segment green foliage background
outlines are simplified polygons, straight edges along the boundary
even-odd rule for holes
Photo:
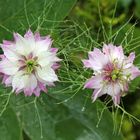
[[[140,31],[139,27],[140,9],[140,0],[118,0],[117,5],[115,0],[102,0],[98,1],[92,0],[41,0],[0,0],[0,41],[4,40],[13,39],[13,32],[18,32],[23,35],[30,27],[34,32],[38,31],[43,35],[50,34],[54,41],[53,46],[59,48],[58,56],[64,60],[61,64],[61,68],[58,72],[60,83],[56,83],[56,87],[49,88],[48,94],[42,93],[40,97],[24,97],[23,93],[16,95],[10,93],[11,89],[6,87],[2,84],[0,86],[0,140],[124,140],[122,139],[131,140],[140,139],[140,128],[139,123],[135,121],[129,116],[121,110],[114,108],[106,97],[101,98],[104,103],[99,100],[92,104],[91,97],[92,91],[88,90],[83,90],[83,84],[91,75],[90,71],[84,70],[80,59],[87,58],[87,52],[95,47],[101,48],[103,42],[108,43],[113,40],[115,44],[122,44],[124,47],[126,55],[131,51],[135,51],[137,56],[135,63],[138,67],[140,63],[139,58],[139,37]],[[131,85],[129,94],[123,100],[123,107],[131,114],[139,118],[140,112],[140,107],[139,103],[140,99],[139,90],[139,84],[140,80],[138,77]]]

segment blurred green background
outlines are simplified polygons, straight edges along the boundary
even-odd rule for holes
[[[83,91],[83,87],[79,90],[80,94],[70,100],[58,105],[57,103],[73,95],[75,88],[75,83],[78,84],[76,88],[78,89],[82,81],[84,83],[86,79],[85,77],[80,73],[84,71],[81,59],[86,58],[89,50],[94,47],[99,47],[97,43],[109,43],[109,41],[104,34],[104,30],[109,36],[110,32],[110,28],[112,27],[112,34],[120,30],[114,42],[117,45],[122,44],[127,55],[132,51],[135,51],[137,57],[135,63],[140,69],[140,0],[98,0],[74,0],[0,0],[0,43],[4,39],[12,39],[13,37],[12,32],[18,32],[23,35],[30,27],[34,31],[38,31],[43,35],[50,34],[54,41],[54,46],[58,47],[60,51],[59,56],[60,58],[64,59],[59,74],[64,77],[60,80],[64,80],[70,75],[66,75],[68,70],[72,78],[68,80],[66,84],[62,82],[55,88],[49,90],[48,95],[42,93],[35,103],[35,97],[25,97],[21,94],[17,96],[12,94],[8,107],[4,114],[0,119],[0,140],[101,140],[120,140],[122,139],[121,135],[118,135],[118,130],[114,135],[113,131],[115,123],[111,120],[114,112],[110,109],[110,114],[107,109],[103,114],[97,129],[96,125],[103,109],[105,107],[99,100],[92,104],[90,97],[93,91],[89,90]],[[136,78],[130,85],[130,89],[128,95],[122,98],[123,105],[126,111],[140,119],[140,78]],[[140,140],[140,123],[131,119],[131,118],[125,115],[122,121],[122,132],[125,140]],[[2,85],[0,85],[0,112],[7,101],[7,96],[3,94],[10,92]],[[123,112],[118,111],[116,119],[118,120],[119,127]],[[81,29],[83,33],[86,29],[90,29],[90,33],[85,36],[79,36]],[[40,138],[41,130],[44,137]],[[86,107],[84,111],[81,111],[82,107]],[[129,42],[133,36],[134,40],[129,43]],[[71,81],[77,80],[74,84]],[[65,17],[66,22],[62,21]],[[104,97],[100,99],[104,101]],[[98,42],[93,42],[94,40]]]

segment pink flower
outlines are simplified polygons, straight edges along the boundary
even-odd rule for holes
[[[47,92],[46,85],[50,86],[54,85],[54,82],[59,80],[58,79],[58,78],[54,71],[60,66],[56,63],[60,61],[60,60],[56,55],[56,54],[58,50],[57,48],[51,48],[52,42],[51,38],[49,36],[43,37],[41,37],[39,33],[37,33],[33,34],[30,29],[23,37],[19,34],[18,33],[14,33],[14,41],[3,41],[3,44],[1,44],[1,47],[4,53],[1,57],[0,66],[0,71],[3,78],[3,83],[7,86],[12,86],[14,92],[18,93],[23,91],[26,96],[30,96],[34,94],[39,97],[41,90],[45,92]]]
[[[85,84],[84,88],[87,88],[94,89],[93,95],[92,98],[94,102],[98,97],[99,97],[105,94],[107,94],[111,96],[113,100],[115,105],[119,104],[120,102],[120,98],[124,93],[124,92],[128,91],[128,86],[129,82],[135,78],[140,75],[140,70],[132,64],[135,58],[135,54],[134,53],[130,53],[130,54],[128,57],[124,55],[123,50],[121,46],[118,46],[118,47],[111,44],[108,45],[104,44],[102,51],[96,48],[88,54],[89,55],[89,59],[87,60],[83,60],[84,66],[93,70],[94,71],[93,75]]]

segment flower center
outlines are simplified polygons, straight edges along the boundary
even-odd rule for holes
[[[31,59],[29,60],[27,60],[26,63],[26,70],[28,74],[31,74],[34,70],[37,65],[37,62],[35,60]]]
[[[114,69],[111,73],[111,77],[112,81],[117,81],[115,80],[121,79],[122,75],[122,74],[121,70],[117,69]]]
[[[117,67],[117,65],[109,63],[109,64],[106,65],[104,69],[104,74],[105,78],[104,76],[105,80],[107,80],[109,82],[115,82],[117,80],[121,80],[122,78],[122,70],[121,69]]]

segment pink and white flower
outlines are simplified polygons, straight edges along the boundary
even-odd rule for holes
[[[108,45],[104,44],[102,51],[96,48],[94,48],[94,50],[88,53],[89,59],[87,60],[83,60],[84,65],[86,68],[90,68],[94,71],[93,75],[85,84],[84,88],[87,88],[94,89],[93,95],[92,98],[94,102],[98,97],[99,97],[105,94],[107,94],[111,96],[113,100],[115,105],[119,104],[120,102],[120,98],[127,90],[128,92],[128,85],[130,81],[139,76],[140,76],[140,71],[137,67],[133,65],[133,62],[135,58],[135,55],[132,51],[128,57],[124,55],[124,53],[122,47],[123,46],[118,46],[118,47],[111,44]]]
[[[3,44],[1,44],[1,47],[4,53],[1,57],[0,66],[0,72],[3,78],[3,83],[7,86],[12,86],[13,90],[13,92],[19,93],[23,91],[26,96],[30,96],[34,94],[39,97],[41,91],[47,92],[46,85],[49,86],[53,86],[55,81],[58,81],[58,78],[56,74],[55,75],[55,70],[60,66],[56,63],[60,61],[60,60],[56,55],[56,54],[58,50],[57,48],[51,48],[52,42],[51,38],[49,36],[41,37],[39,33],[37,33],[33,34],[29,29],[23,38],[19,33],[14,33],[14,41],[3,41]]]

